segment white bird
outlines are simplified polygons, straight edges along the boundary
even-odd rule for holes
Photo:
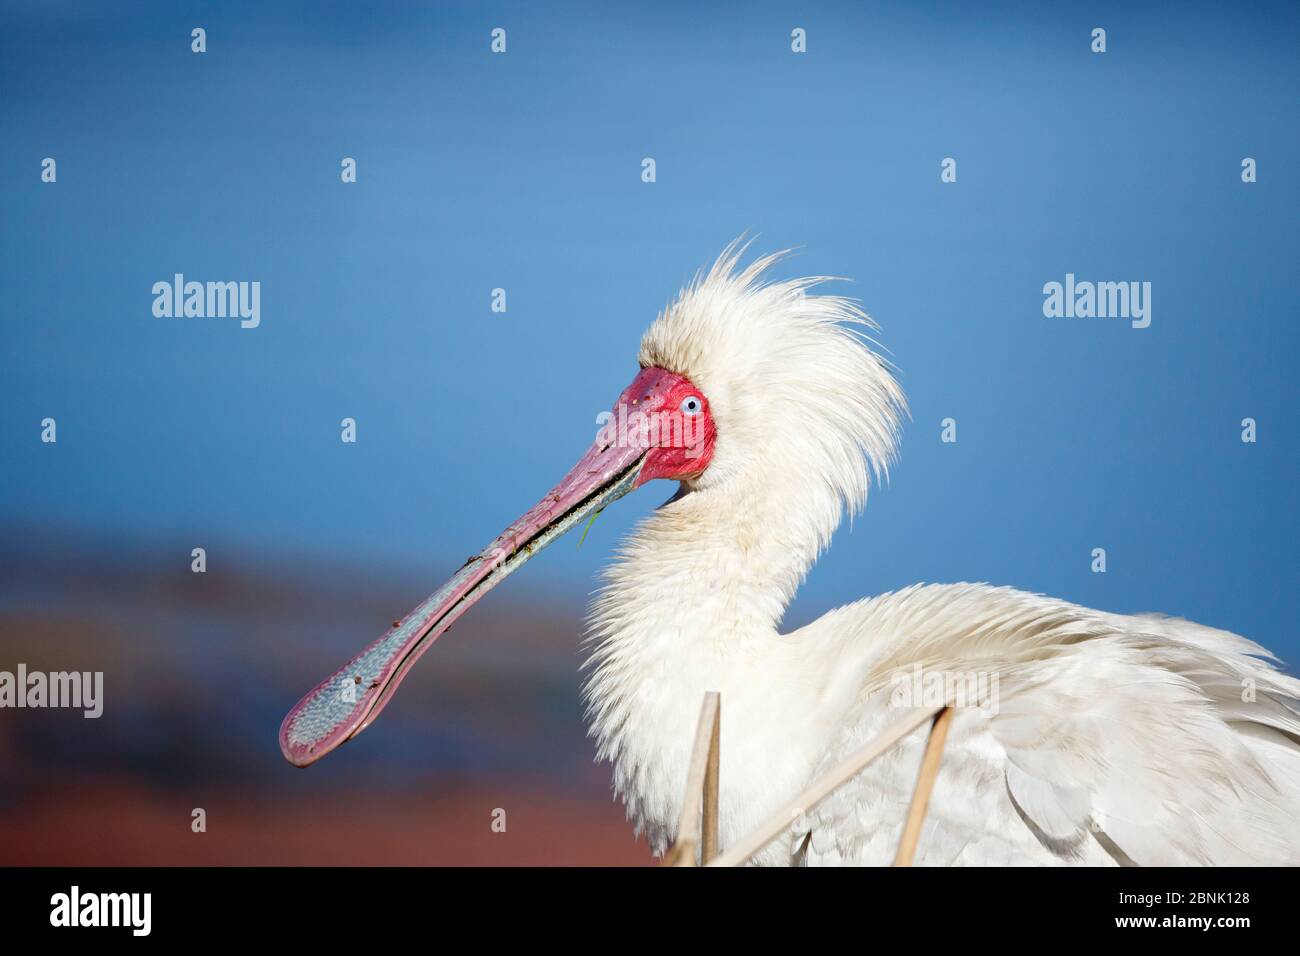
[[[685,288],[643,336],[639,373],[591,449],[559,485],[414,612],[305,697],[284,720],[280,744],[290,762],[306,766],[369,725],[417,657],[485,592],[573,524],[653,477],[676,479],[680,489],[625,541],[591,609],[586,697],[589,725],[631,820],[661,855],[674,839],[702,695],[719,690],[722,701],[719,831],[723,847],[738,841],[844,757],[867,744],[908,707],[921,706],[915,689],[941,686],[956,709],[916,856],[917,864],[1296,864],[1300,854],[1300,682],[1276,670],[1268,651],[1240,636],[1170,617],[1117,615],[988,584],[919,585],[838,608],[804,628],[782,634],[780,620],[801,581],[844,517],[864,506],[869,486],[893,461],[906,400],[888,367],[870,348],[871,320],[844,297],[809,294],[824,279],[766,280],[773,255],[740,269],[742,248],[733,243],[711,269]],[[925,741],[915,733],[792,824],[753,861],[781,865],[886,864],[894,858]]]

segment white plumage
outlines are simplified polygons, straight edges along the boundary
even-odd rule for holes
[[[740,271],[736,245],[684,291],[644,334],[639,361],[689,377],[709,399],[717,426],[716,452],[709,467],[642,523],[625,544],[591,610],[587,694],[589,724],[629,814],[659,853],[673,840],[696,717],[705,691],[720,691],[723,699],[720,825],[723,846],[736,841],[827,769],[898,718],[904,676],[918,673],[995,680],[995,706],[958,708],[915,861],[920,864],[1292,864],[1300,862],[1300,682],[1275,670],[1265,650],[1239,636],[1173,618],[1114,615],[1011,589],[975,584],[917,586],[843,607],[792,633],[779,633],[780,618],[799,584],[843,517],[864,505],[871,478],[884,474],[894,455],[905,400],[887,365],[869,349],[870,322],[850,301],[808,293],[822,279],[764,282],[770,256]],[[815,809],[792,821],[789,837],[771,843],[757,860],[768,864],[884,864],[892,860],[914,784],[923,738],[915,734]]]

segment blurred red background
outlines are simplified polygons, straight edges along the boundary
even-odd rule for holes
[[[557,603],[521,580],[467,617],[422,659],[382,718],[360,737],[314,767],[298,771],[282,761],[276,740],[279,721],[298,696],[421,599],[451,568],[432,569],[427,577],[208,550],[208,572],[192,574],[186,543],[136,545],[13,527],[0,536],[0,670],[104,671],[104,715],[94,720],[70,710],[0,709],[0,864],[127,865],[170,864],[353,864],[548,865],[645,864],[653,861],[611,794],[609,768],[597,765],[582,720],[579,676],[581,607]],[[191,830],[194,809],[206,811],[206,833]],[[504,833],[491,825],[503,810]]]

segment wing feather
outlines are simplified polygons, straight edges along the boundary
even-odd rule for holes
[[[1173,618],[1108,614],[1010,589],[964,584],[919,586],[840,609],[792,636],[833,649],[839,662],[832,696],[849,683],[858,688],[820,765],[826,769],[869,741],[897,716],[898,688],[935,674],[952,677],[951,687],[975,686],[981,677],[994,690],[981,705],[960,700],[922,834],[918,864],[1127,864],[1154,865],[1297,864],[1300,860],[1300,682],[1278,671],[1267,651],[1237,635]],[[793,838],[808,842],[803,858],[809,864],[890,863],[915,782],[924,736],[916,734],[808,814]]]

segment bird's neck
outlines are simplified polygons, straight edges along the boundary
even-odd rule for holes
[[[738,798],[759,784],[743,777],[745,765],[773,767],[773,760],[743,759],[748,748],[770,745],[773,735],[790,739],[804,731],[813,704],[800,681],[789,678],[807,673],[799,643],[780,639],[777,628],[786,607],[839,517],[839,509],[792,507],[787,496],[731,489],[680,494],[649,517],[627,541],[591,611],[589,640],[594,644],[586,693],[591,734],[598,740],[600,756],[614,763],[615,787],[628,804],[629,815],[646,828],[653,846],[671,838],[694,727],[705,691],[720,691],[723,696],[723,783]],[[731,813],[731,824],[739,829],[757,822]],[[782,789],[770,778],[761,784],[772,793]],[[748,813],[762,802],[746,799]]]
[[[718,651],[753,645],[756,640],[775,636],[784,611],[830,533],[779,495],[711,490],[679,493],[644,521],[624,544],[615,563],[606,571],[607,585],[592,609],[592,636],[609,654],[596,653],[598,659],[615,654],[624,662],[703,649]]]

